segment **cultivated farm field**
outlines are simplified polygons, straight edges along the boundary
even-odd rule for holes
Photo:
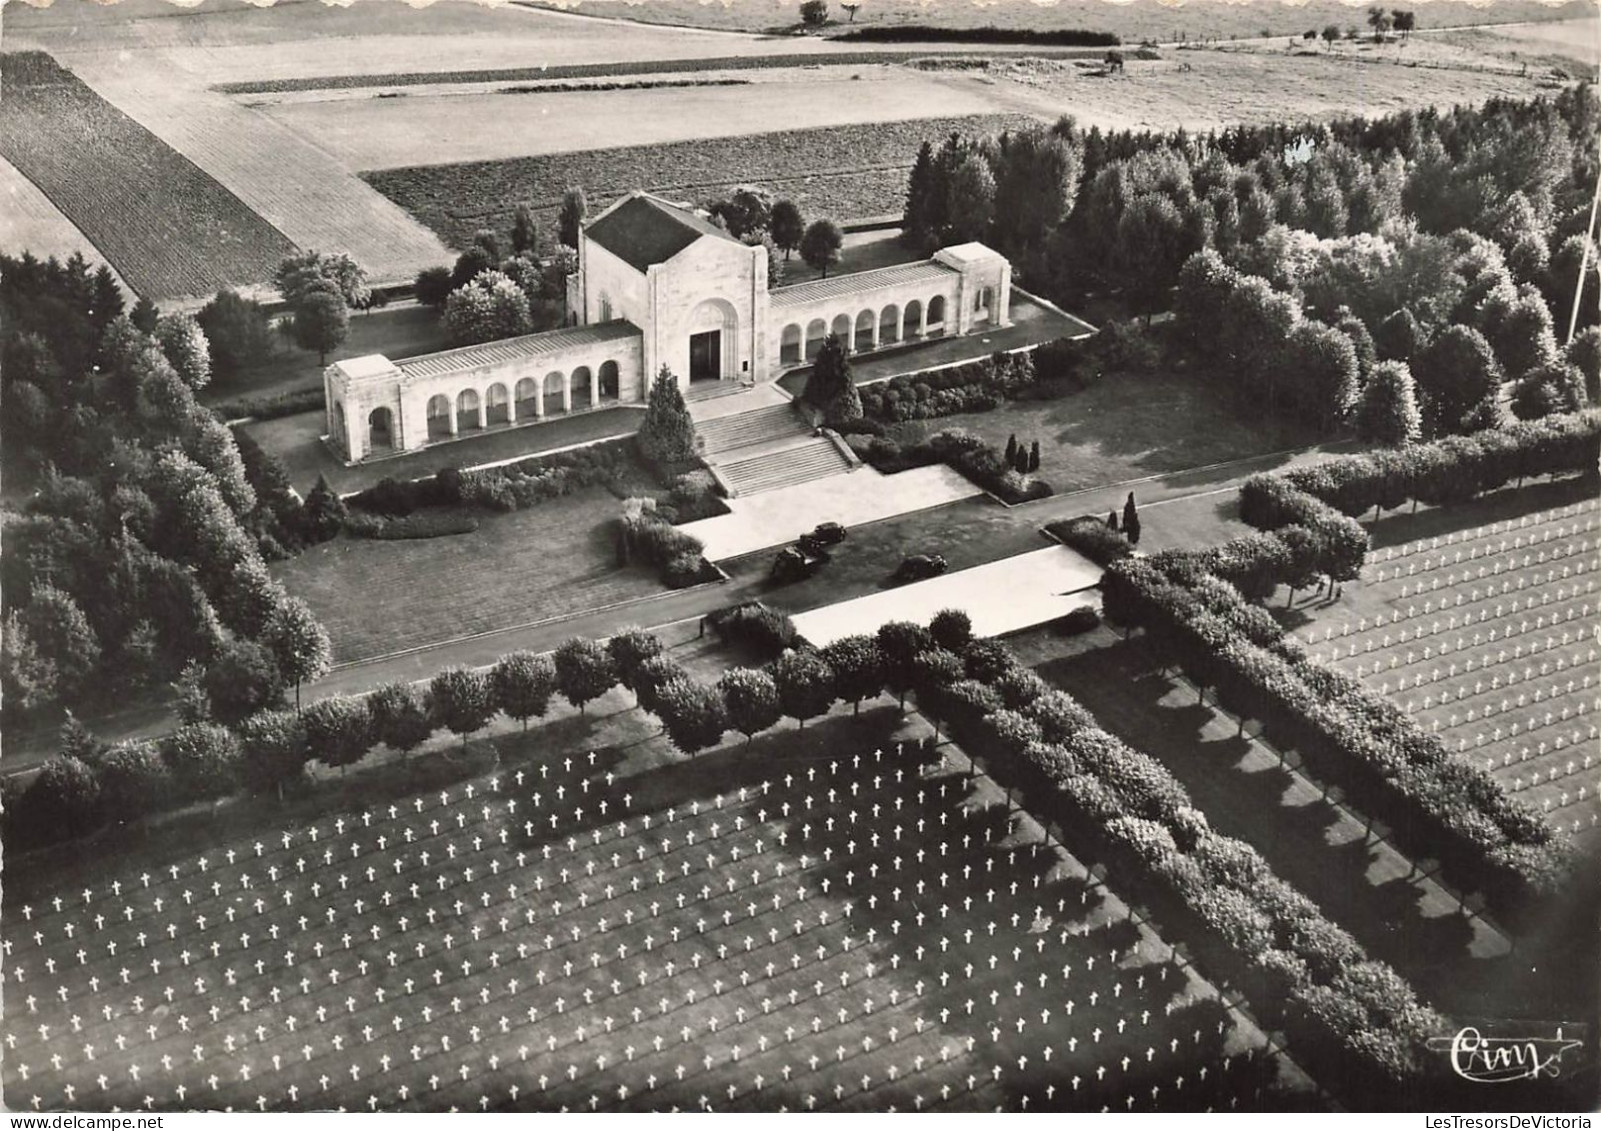
[[[283,819],[258,811],[197,851],[167,840],[107,870],[50,881],[12,899],[4,1083],[12,1109],[477,1110],[1223,1110],[1268,1107],[1284,1099],[1260,1034],[1226,1008],[1162,937],[1030,822],[1013,819],[999,790],[917,743],[892,741],[900,714],[883,707],[681,762],[625,707],[603,720],[569,719],[561,746],[536,735],[495,738],[495,768],[414,793],[378,789],[352,808]],[[583,747],[601,729],[619,743]]]
[[[53,256],[63,260],[79,251],[94,265],[105,260],[83,234],[41,191],[8,161],[0,158],[0,249],[11,256],[29,252],[41,259]]]
[[[652,146],[612,148],[501,161],[390,169],[363,174],[365,179],[455,246],[464,246],[480,227],[508,228],[516,201],[530,201],[544,225],[552,221],[566,187],[584,186],[593,212],[633,188],[646,188],[669,196],[701,200],[740,183],[756,183],[795,200],[807,215],[846,218],[899,212],[904,204],[905,178],[920,144],[951,132],[984,133],[1028,125],[1028,117],[978,116],[786,132]]]
[[[1601,604],[1601,506],[1592,499],[1473,523],[1382,548],[1371,554],[1360,581],[1346,590],[1356,598],[1336,605],[1338,617],[1317,617],[1299,635],[1314,657],[1335,665],[1404,707],[1461,757],[1489,771],[1499,783],[1586,844],[1601,843],[1601,665],[1595,623]]]
[[[204,294],[225,285],[254,283],[269,277],[280,259],[295,248],[285,236],[187,158],[105,100],[46,55],[7,53],[0,60],[6,95],[0,103],[0,152],[74,223],[137,293],[157,297]]]

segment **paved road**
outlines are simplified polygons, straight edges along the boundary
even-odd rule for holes
[[[513,650],[549,651],[569,637],[604,638],[629,625],[655,629],[701,617],[716,609],[763,594],[760,572],[727,583],[675,592],[559,620],[516,627],[340,667],[302,691],[303,701],[359,693],[396,679],[419,680],[450,666],[484,666]],[[1056,519],[1120,508],[1130,489],[1137,491],[1142,510],[1232,492],[1251,474],[1317,462],[1351,449],[1351,445],[1332,445],[1288,453],[1276,453],[1065,494],[1008,509],[1004,520],[1032,530]],[[144,705],[103,717],[84,716],[84,722],[107,742],[159,735],[176,727],[176,717],[166,705]],[[7,736],[0,775],[9,776],[32,771],[56,750],[56,730],[48,729]],[[816,607],[844,599],[847,594],[835,593],[809,604]]]

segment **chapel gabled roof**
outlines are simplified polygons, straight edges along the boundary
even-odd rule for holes
[[[667,262],[705,235],[738,243],[727,232],[692,212],[643,192],[635,192],[597,218],[584,229],[589,238],[642,273],[653,265]]]

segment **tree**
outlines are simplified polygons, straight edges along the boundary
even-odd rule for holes
[[[772,676],[780,707],[785,714],[796,719],[802,729],[806,720],[826,712],[838,696],[835,689],[836,682],[835,673],[819,653],[810,649],[787,649],[772,666]]]
[[[906,695],[915,682],[915,655],[934,647],[932,638],[922,626],[909,622],[888,622],[878,629],[876,640],[880,656],[883,685],[898,696],[899,704],[904,710]]]
[[[636,681],[643,663],[663,653],[663,645],[658,637],[636,627],[629,627],[612,636],[607,642],[606,647],[615,669],[618,680],[624,687],[637,692]]]
[[[1333,24],[1329,24],[1324,27],[1322,31],[1322,37],[1330,51],[1341,36],[1341,32],[1339,27]]]
[[[237,639],[227,643],[218,655],[205,665],[203,684],[213,719],[226,725],[232,725],[263,709],[274,706],[281,700],[285,682],[272,654],[265,648],[249,640]]]
[[[162,316],[158,321],[155,335],[167,359],[177,374],[191,390],[197,391],[209,384],[211,377],[211,349],[207,336],[194,316],[175,313]]]
[[[1007,443],[1004,452],[1004,456],[1005,462],[1009,465],[1015,465],[1019,445],[1015,433],[1009,435]]]
[[[632,688],[641,709],[660,716],[658,697],[659,690],[673,680],[687,675],[684,668],[669,656],[664,653],[645,659],[634,672]]]
[[[1367,18],[1368,25],[1373,29],[1375,42],[1381,42],[1393,26],[1393,18],[1390,13],[1380,6],[1373,6],[1368,9]]]
[[[1425,435],[1433,437],[1466,430],[1469,418],[1483,402],[1497,396],[1503,377],[1502,370],[1488,341],[1474,328],[1454,324],[1440,332],[1414,363],[1412,372],[1421,401]]]
[[[840,261],[843,236],[837,224],[829,219],[820,219],[811,223],[804,232],[799,247],[800,254],[806,263],[826,277],[828,268]]]
[[[766,730],[778,722],[781,712],[777,688],[773,677],[760,669],[733,668],[726,671],[718,681],[717,687],[724,701],[728,721],[734,728],[747,736],[747,745],[756,733]]]
[[[855,14],[859,9],[861,5],[860,0],[845,0],[840,6],[849,13],[849,22],[853,23]]]
[[[431,717],[436,726],[445,728],[460,736],[465,747],[468,736],[485,727],[496,711],[488,678],[482,673],[459,667],[438,672],[429,683],[428,698]]]
[[[1591,326],[1578,333],[1568,345],[1566,351],[1566,360],[1580,371],[1584,383],[1587,401],[1592,405],[1601,404],[1601,327]]]
[[[800,13],[803,24],[809,27],[820,27],[827,22],[828,14],[828,5],[825,0],[803,0],[800,6]]]
[[[694,424],[686,405],[677,379],[667,366],[663,364],[653,383],[646,411],[638,432],[638,441],[642,454],[648,459],[659,464],[676,464],[694,459],[698,446]]]
[[[1517,380],[1527,373],[1552,361],[1558,354],[1551,315],[1542,296],[1532,286],[1520,289],[1516,299],[1498,317],[1485,321],[1484,332],[1508,380]]]
[[[181,796],[197,800],[220,796],[232,791],[238,781],[239,761],[238,743],[233,734],[222,726],[206,722],[186,724],[161,739],[162,754]]]
[[[159,321],[160,311],[148,297],[140,296],[130,314],[131,323],[142,333],[153,334]],[[234,294],[230,290],[218,293],[218,299],[224,294]],[[215,365],[215,354],[213,359]]]
[[[1383,361],[1399,361],[1411,364],[1420,354],[1426,343],[1426,335],[1412,312],[1404,307],[1391,313],[1380,323],[1374,336],[1377,359]]]
[[[501,657],[490,671],[491,694],[498,708],[509,717],[521,721],[526,733],[530,718],[543,716],[556,689],[556,669],[550,658],[527,651],[517,651]]]
[[[218,419],[208,414],[198,414],[184,441],[184,449],[194,462],[209,472],[229,509],[237,519],[243,520],[256,508],[257,499],[246,472],[239,446],[232,431]]]
[[[362,309],[370,304],[371,294],[365,271],[347,254],[329,254],[310,250],[291,254],[282,260],[275,274],[274,281],[286,304],[294,309],[310,293],[330,291],[339,294],[348,308]]]
[[[844,421],[859,419],[862,415],[862,403],[852,375],[845,344],[837,334],[830,333],[824,340],[814,361],[812,373],[805,388],[806,399],[823,414],[824,422],[834,426]]]
[[[281,801],[285,785],[300,780],[311,754],[305,727],[298,713],[290,711],[264,711],[245,719],[237,729],[240,751],[240,774],[247,787],[253,790],[274,790]]]
[[[204,684],[205,666],[195,659],[190,659],[184,665],[171,686],[176,698],[176,712],[181,723],[187,725],[210,721],[211,708]]]
[[[1289,400],[1303,420],[1316,425],[1327,433],[1343,420],[1355,404],[1359,390],[1359,368],[1352,341],[1338,330],[1314,320],[1305,320],[1294,327],[1286,344],[1286,368],[1294,375],[1287,391]]]
[[[338,535],[348,514],[348,509],[342,498],[334,491],[323,474],[319,474],[318,480],[306,498],[301,512],[301,524],[308,540],[314,543],[326,542]]]
[[[727,198],[713,202],[707,211],[716,220],[721,220],[729,234],[740,240],[751,233],[768,231],[770,225],[773,202],[770,193],[763,189],[750,186],[741,186],[733,191]]]
[[[581,187],[570,187],[564,192],[558,221],[559,239],[562,244],[570,248],[577,250],[583,223],[587,215],[587,202],[584,191]]]
[[[534,251],[537,246],[537,229],[530,204],[521,201],[515,208],[511,237],[513,254],[521,254]]]
[[[274,342],[269,319],[261,303],[243,297],[231,289],[222,289],[198,313],[195,320],[203,331],[208,344],[212,375],[221,380],[231,380],[248,367],[264,362],[273,352]],[[143,314],[140,307],[136,305],[134,325],[146,333],[155,333],[160,324],[159,318],[147,327],[139,325],[138,320]]]
[[[657,710],[669,739],[686,755],[717,745],[728,725],[722,696],[715,688],[705,686],[687,677],[677,677],[663,685],[657,692]]]
[[[38,775],[28,788],[21,804],[29,810],[29,818],[45,829],[63,827],[71,838],[91,829],[99,811],[100,797],[99,783],[92,768],[78,758],[56,754],[45,762]]]
[[[341,295],[324,291],[310,293],[293,307],[291,327],[293,339],[300,348],[319,353],[319,365],[325,365],[328,352],[338,348],[346,339],[349,329],[349,314],[345,301]]]
[[[799,247],[805,232],[805,223],[799,207],[792,201],[786,198],[777,200],[772,206],[769,218],[768,231],[775,245],[783,251],[785,260],[789,260],[791,253]]]
[[[316,701],[299,713],[303,724],[310,756],[330,766],[346,767],[361,760],[375,743],[373,722],[367,699],[348,696],[336,696]]]
[[[1122,523],[1122,532],[1131,545],[1137,545],[1139,541],[1141,532],[1141,524],[1136,505],[1134,492],[1130,491],[1123,510]]]
[[[302,598],[290,597],[280,602],[265,626],[262,641],[272,653],[285,680],[294,684],[297,709],[300,704],[300,691],[302,684],[319,678],[330,669],[332,660],[331,642],[327,632]]]
[[[113,821],[119,823],[136,819],[156,809],[168,801],[173,791],[171,774],[156,743],[148,740],[131,740],[116,745],[101,757],[97,775],[100,787],[102,811]]]
[[[1392,22],[1394,29],[1402,34],[1406,39],[1416,29],[1416,16],[1414,11],[1397,9],[1393,9],[1391,14]]]
[[[530,332],[533,324],[527,292],[505,273],[497,269],[480,272],[449,295],[445,303],[443,323],[452,342],[460,346],[522,335]]]
[[[485,272],[494,270],[499,259],[481,245],[472,244],[456,260],[451,270],[451,289],[455,290],[467,285]]]
[[[392,681],[375,689],[367,696],[373,739],[404,755],[430,738],[436,727],[431,714],[428,694],[418,685],[402,681]]]
[[[946,209],[947,222],[942,242],[963,243],[988,238],[995,218],[997,185],[988,160],[976,151],[962,157],[947,179],[948,199]]]
[[[937,612],[929,623],[928,631],[935,645],[940,649],[957,654],[962,653],[973,640],[972,625],[969,616],[960,609],[948,608]]]
[[[882,659],[877,642],[871,635],[851,635],[833,641],[821,650],[822,658],[835,673],[835,690],[839,697],[853,703],[853,714],[859,714],[861,700],[876,697],[883,689]]]
[[[1030,474],[1036,473],[1040,470],[1041,457],[1040,444],[1038,440],[1034,439],[1030,445],[1027,472]]]
[[[43,659],[49,662],[59,681],[57,688],[62,696],[71,696],[86,688],[100,660],[101,646],[95,631],[75,599],[66,592],[47,584],[36,585],[28,602],[21,610],[20,622],[28,640]]]
[[[416,277],[413,287],[413,295],[419,303],[438,309],[443,308],[453,288],[452,269],[442,266],[433,266],[422,269]]]
[[[593,641],[575,637],[563,642],[554,652],[556,689],[573,705],[585,713],[588,702],[598,698],[618,682],[617,672],[611,657],[603,646]]]
[[[1533,420],[1557,413],[1577,412],[1585,408],[1587,402],[1584,377],[1578,368],[1563,361],[1554,361],[1529,371],[1518,383],[1514,390],[1512,402],[1513,411],[1519,420]]]
[[[1422,419],[1412,375],[1405,362],[1385,361],[1376,365],[1363,392],[1356,412],[1355,423],[1358,436],[1368,442],[1388,447],[1400,447],[1417,441],[1422,434]]]
[[[75,758],[89,765],[96,765],[106,748],[69,708],[65,713],[65,719],[58,731],[58,753],[67,757]]]

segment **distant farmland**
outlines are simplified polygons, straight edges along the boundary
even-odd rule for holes
[[[211,293],[223,285],[256,283],[270,278],[280,258],[294,250],[292,242],[194,164],[101,97],[43,52],[0,55],[0,78],[6,95],[0,102],[0,152],[46,195],[108,259],[136,293],[158,298]]]
[[[582,186],[594,210],[635,187],[700,201],[737,184],[754,183],[795,200],[808,216],[830,216],[841,219],[900,211],[904,204],[905,177],[923,140],[937,141],[955,130],[970,135],[1036,125],[1038,120],[1020,115],[980,115],[963,117],[921,119],[891,124],[835,127],[650,146],[626,147],[496,161],[391,169],[362,174],[367,181],[453,245],[463,247],[480,228],[508,229],[517,202],[530,201],[545,223],[552,219],[567,186]]]

